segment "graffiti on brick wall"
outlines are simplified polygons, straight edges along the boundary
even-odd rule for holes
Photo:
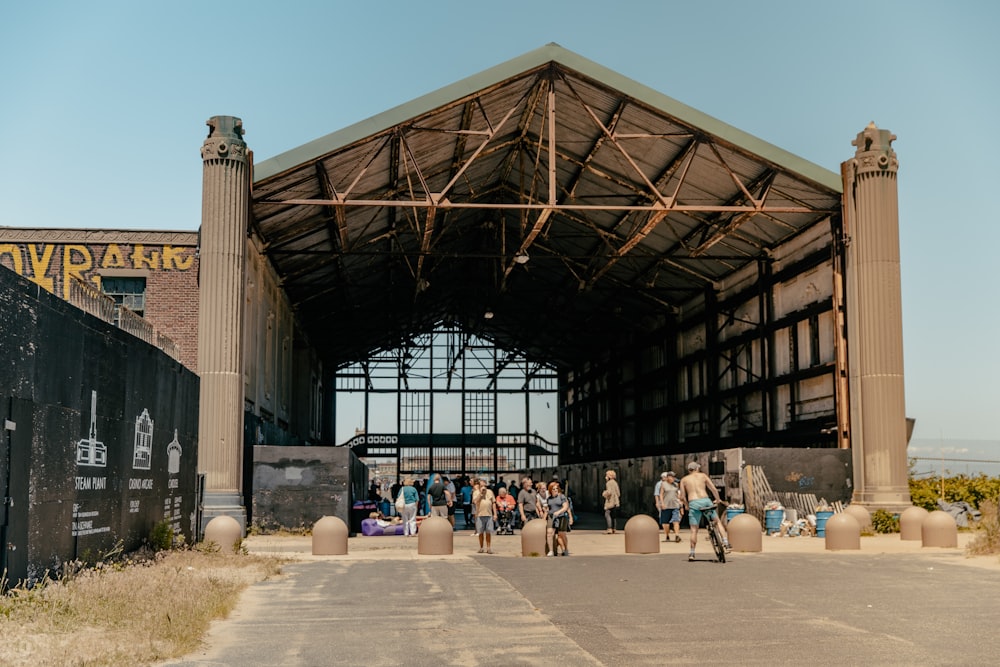
[[[64,244],[18,244],[6,243],[0,245],[0,264],[31,280],[50,292],[69,300],[69,286],[72,276],[100,287],[100,270],[123,269],[157,271],[188,271],[194,266],[195,248],[166,245],[122,244],[111,243],[104,245]]]

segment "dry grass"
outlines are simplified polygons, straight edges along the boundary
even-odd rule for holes
[[[0,599],[0,665],[130,666],[143,665],[183,655],[195,650],[212,620],[228,616],[244,587],[280,572],[280,561],[274,558],[198,551],[167,552],[148,564],[83,571],[66,580],[40,585],[31,590],[15,590]]]
[[[983,501],[980,505],[981,516],[980,520],[976,525],[977,530],[976,535],[966,548],[970,555],[983,555],[1000,554],[1000,516],[997,503],[992,501]]]

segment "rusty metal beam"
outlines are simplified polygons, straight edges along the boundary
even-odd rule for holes
[[[550,79],[547,88],[547,99],[548,161],[548,205],[555,206],[557,202],[557,167],[556,144],[556,101],[555,88]],[[517,258],[525,255],[537,236],[541,233],[552,214],[552,209],[543,209],[529,231],[521,241],[518,249],[510,260],[506,262],[501,280],[500,291],[502,292],[506,285],[506,281],[516,264]]]
[[[597,138],[592,145],[584,159],[578,163],[578,170],[571,181],[566,188],[566,199],[571,199],[575,197],[576,190],[582,179],[583,174],[587,172],[591,163],[595,158],[597,153],[607,140],[607,136],[602,133]],[[607,122],[607,126],[614,132],[621,117],[627,107],[627,103],[624,99],[617,107]]]
[[[530,129],[530,122],[547,89],[548,83],[548,78],[544,76],[537,76],[536,80],[530,89],[527,98],[527,102],[518,122],[519,133],[505,165],[502,170],[500,180],[504,182],[508,180],[516,158],[516,154],[521,150]]]
[[[472,122],[474,107],[471,99],[465,103],[463,110],[462,119],[460,122],[460,130],[456,132],[455,147],[453,152],[450,170],[450,177],[454,177],[459,171],[468,141],[468,132]]]
[[[487,117],[486,120],[492,129],[483,137],[483,141],[470,157],[466,160],[449,181],[436,196],[435,198],[439,200],[447,195],[453,185],[477,158],[483,151],[489,143],[500,131],[517,109],[520,103],[519,99],[508,111],[495,128],[494,128]]]
[[[642,171],[629,154],[613,134],[599,119],[589,105],[585,102],[566,77],[562,76],[563,81],[567,87],[590,118],[619,151],[648,189],[651,194],[659,201],[662,206],[669,207],[671,203],[656,187]]]
[[[555,204],[458,202],[449,200],[435,202],[428,198],[416,200],[361,200],[295,199],[280,201],[260,201],[255,204],[288,205],[286,204],[321,206],[422,208],[433,207],[443,209],[496,209],[513,210],[592,211],[657,211],[662,207],[654,205],[589,205]],[[674,204],[669,209],[679,212],[721,213],[766,212],[774,214],[788,213],[814,214],[818,213],[831,214],[837,212],[837,208],[823,209],[811,207],[781,206],[759,209],[753,206],[741,205],[696,205]]]
[[[422,274],[426,256],[430,253],[435,225],[436,207],[431,207],[427,209],[421,242],[420,253],[417,259],[417,264],[414,276],[416,284],[416,289],[415,296],[420,293],[424,289],[422,285],[423,276]]]
[[[344,207],[324,207],[324,212],[327,216],[329,236],[335,250],[343,250],[349,248],[349,239]],[[322,162],[317,162],[315,166],[317,180],[324,196],[328,199],[336,199],[336,191]],[[328,223],[334,220],[337,222],[335,227]]]
[[[613,257],[592,275],[588,282],[592,285],[611,269],[617,262],[648,236],[659,223],[667,218],[677,200],[677,196],[684,183],[697,149],[698,141],[691,141],[685,148],[671,163],[658,178],[654,187],[658,193],[662,184],[666,184],[683,165],[675,187],[668,199],[670,206],[657,210],[650,214],[645,224],[629,237],[619,248]],[[671,224],[670,229],[680,241],[680,236]]]
[[[758,211],[747,211],[732,216],[728,222],[717,228],[710,237],[704,234],[701,242],[691,251],[691,255],[695,257],[702,255],[713,246],[724,239],[748,220],[754,216]],[[767,170],[748,186],[754,190],[761,189],[761,198],[756,200],[747,188],[741,185],[741,189],[746,197],[753,201],[758,210],[762,207],[776,175],[773,170]],[[744,198],[737,194],[730,201],[735,202]],[[711,228],[706,226],[705,233]],[[714,222],[706,224],[714,225]]]

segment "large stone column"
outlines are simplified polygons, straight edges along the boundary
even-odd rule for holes
[[[844,230],[847,237],[846,260],[846,305],[851,426],[855,487],[852,501],[869,507],[900,511],[910,504],[906,450],[907,444],[904,391],[897,179],[898,161],[890,143],[897,138],[888,131],[878,129],[872,122],[852,143],[857,149],[854,158],[842,164],[844,188]]]
[[[229,116],[216,116],[206,121],[211,130],[201,149],[203,161],[203,197],[200,242],[198,369],[200,378],[199,471],[206,474],[205,502],[201,529],[215,516],[227,515],[237,519],[245,534],[246,516],[242,495],[244,388],[242,364],[242,331],[244,290],[244,258],[247,235],[250,189],[250,158],[243,138],[242,120]]]

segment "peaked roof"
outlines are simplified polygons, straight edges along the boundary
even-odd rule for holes
[[[303,326],[335,365],[364,358],[373,349],[394,347],[443,320],[454,321],[509,348],[568,367],[631,339],[638,332],[669,321],[682,307],[740,269],[840,209],[840,177],[571,52],[551,44],[255,165],[252,222]]]
[[[625,95],[754,154],[818,184],[837,192],[842,190],[840,174],[824,168],[745,132],[554,43],[549,44],[342,129],[331,133],[256,164],[254,168],[255,181],[263,181],[281,172],[311,161],[337,149],[423,115],[438,107],[499,84],[519,74],[550,63],[557,63],[619,91]]]

